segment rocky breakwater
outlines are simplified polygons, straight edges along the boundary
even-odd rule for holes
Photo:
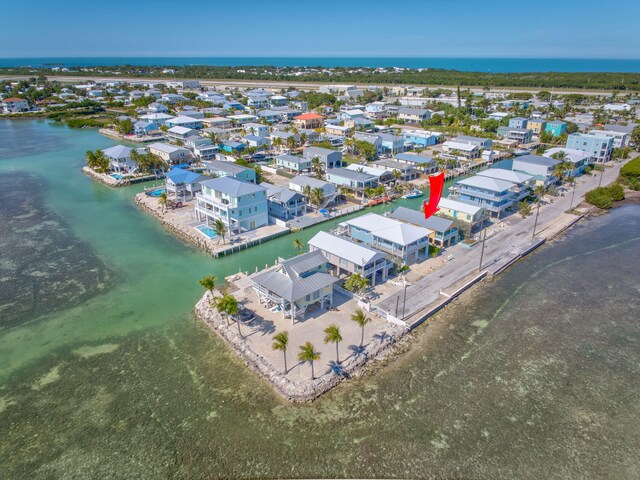
[[[360,376],[366,369],[381,360],[387,358],[410,339],[408,330],[391,324],[386,334],[377,336],[368,343],[359,354],[355,354],[342,362],[338,368],[332,368],[314,379],[302,380],[292,380],[277,367],[251,349],[250,345],[245,338],[239,335],[234,324],[228,325],[226,321],[211,305],[212,299],[220,293],[206,292],[195,307],[196,316],[223,338],[246,365],[271,384],[277,393],[285,399],[292,402],[309,402],[319,397],[346,380]]]

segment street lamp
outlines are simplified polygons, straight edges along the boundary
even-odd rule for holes
[[[574,180],[573,185],[572,194],[570,203],[570,207],[569,210],[572,210],[573,206],[574,197],[577,186],[576,182]]]
[[[482,269],[482,267],[484,252],[485,248],[486,232],[486,226],[483,231],[483,235],[481,252],[479,265],[478,269],[479,273]]]

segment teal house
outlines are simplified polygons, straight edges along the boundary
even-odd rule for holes
[[[545,131],[551,134],[556,137],[558,137],[567,133],[567,126],[566,122],[560,121],[548,121],[545,127]]]

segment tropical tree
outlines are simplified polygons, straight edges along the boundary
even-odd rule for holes
[[[326,344],[331,343],[335,343],[336,347],[336,363],[340,364],[339,355],[339,343],[343,340],[338,325],[333,324],[329,326],[324,330],[325,335],[324,342]]]
[[[224,296],[220,297],[214,298],[211,304],[220,314],[224,316],[226,320],[227,326],[229,326],[229,319],[226,310],[227,303],[227,299]]]
[[[279,350],[283,352],[284,366],[284,373],[287,373],[288,370],[287,365],[287,359],[286,354],[288,343],[288,331],[284,331],[277,334],[273,337],[274,342],[272,346],[272,350]]]
[[[213,292],[216,283],[217,277],[214,275],[207,275],[198,281],[198,282],[204,289],[210,291],[208,292]]]
[[[310,185],[306,185],[303,189],[303,194],[307,199],[310,203],[311,202],[312,188]]]
[[[322,203],[325,201],[325,197],[323,189],[321,187],[317,187],[312,190],[311,195],[311,200],[312,202],[315,206],[317,211]]]
[[[296,147],[297,143],[297,142],[294,136],[291,136],[286,139],[286,144],[288,149],[293,149]]]
[[[402,177],[402,173],[400,170],[396,169],[395,168],[392,172],[392,175],[396,185],[398,182]]]
[[[364,340],[364,329],[366,325],[372,321],[370,317],[367,317],[363,310],[357,309],[351,316],[351,320],[358,324],[361,328],[361,338],[360,347],[362,347]]]
[[[169,203],[168,197],[166,192],[162,192],[159,197],[158,200],[158,202],[162,207],[163,212],[166,212],[168,201]]]
[[[299,239],[294,239],[293,241],[293,245],[296,250],[298,250],[298,255],[301,254],[304,249],[304,246],[301,240]]]
[[[312,158],[311,165],[311,171],[315,173],[317,177],[321,176],[324,172],[324,166],[322,162],[319,157],[316,156]]]
[[[223,241],[223,243],[226,243],[225,236],[227,232],[226,226],[225,225],[222,221],[221,219],[216,219],[213,225],[213,229],[216,234],[217,235],[221,237]]]
[[[272,142],[272,146],[279,149],[279,150],[281,149],[283,145],[283,141],[282,138],[278,137],[276,137]]]
[[[369,279],[368,279],[357,273],[352,273],[344,283],[344,288],[347,290],[361,295],[365,291],[369,284]]]
[[[518,202],[518,210],[520,214],[523,219],[527,217],[531,212],[532,209],[530,204],[526,201],[522,201]]]
[[[225,310],[228,315],[232,317],[236,321],[239,335],[242,337],[242,334],[240,324],[239,309],[239,305],[237,300],[232,294],[227,294],[223,296],[226,297],[226,305]]]
[[[315,349],[311,342],[307,341],[305,344],[299,347],[298,359],[303,362],[309,362],[311,366],[311,378],[313,379],[315,378],[314,369],[314,361],[318,360],[320,359],[320,355]]]
[[[212,145],[216,145],[219,143],[219,139],[217,134],[214,132],[210,132],[209,131],[208,136],[211,141]]]
[[[303,145],[307,143],[308,139],[308,137],[306,133],[302,133],[301,135],[300,133],[300,144]]]

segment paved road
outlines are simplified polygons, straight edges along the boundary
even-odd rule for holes
[[[405,319],[427,307],[442,297],[440,291],[451,293],[453,285],[474,273],[479,271],[481,248],[479,244],[470,249],[457,245],[446,250],[446,255],[453,255],[453,259],[441,267],[406,288],[406,293],[401,291],[383,300],[377,305],[398,318],[403,318],[403,303]],[[532,235],[536,215],[534,210],[534,214],[523,220],[518,214],[511,215],[502,221],[502,226],[494,225],[488,229],[483,260],[483,269],[490,268],[493,264],[510,256],[521,252],[534,243]],[[540,207],[536,230],[536,239],[545,235],[545,231],[560,219],[564,212],[570,209],[571,190],[563,196],[553,198],[546,196],[552,203],[545,203]],[[598,186],[601,173],[597,173],[595,177],[583,176],[578,179],[572,206],[576,206],[583,199],[586,192]],[[601,184],[606,185],[617,179],[620,165],[616,165],[612,168],[606,168]]]

